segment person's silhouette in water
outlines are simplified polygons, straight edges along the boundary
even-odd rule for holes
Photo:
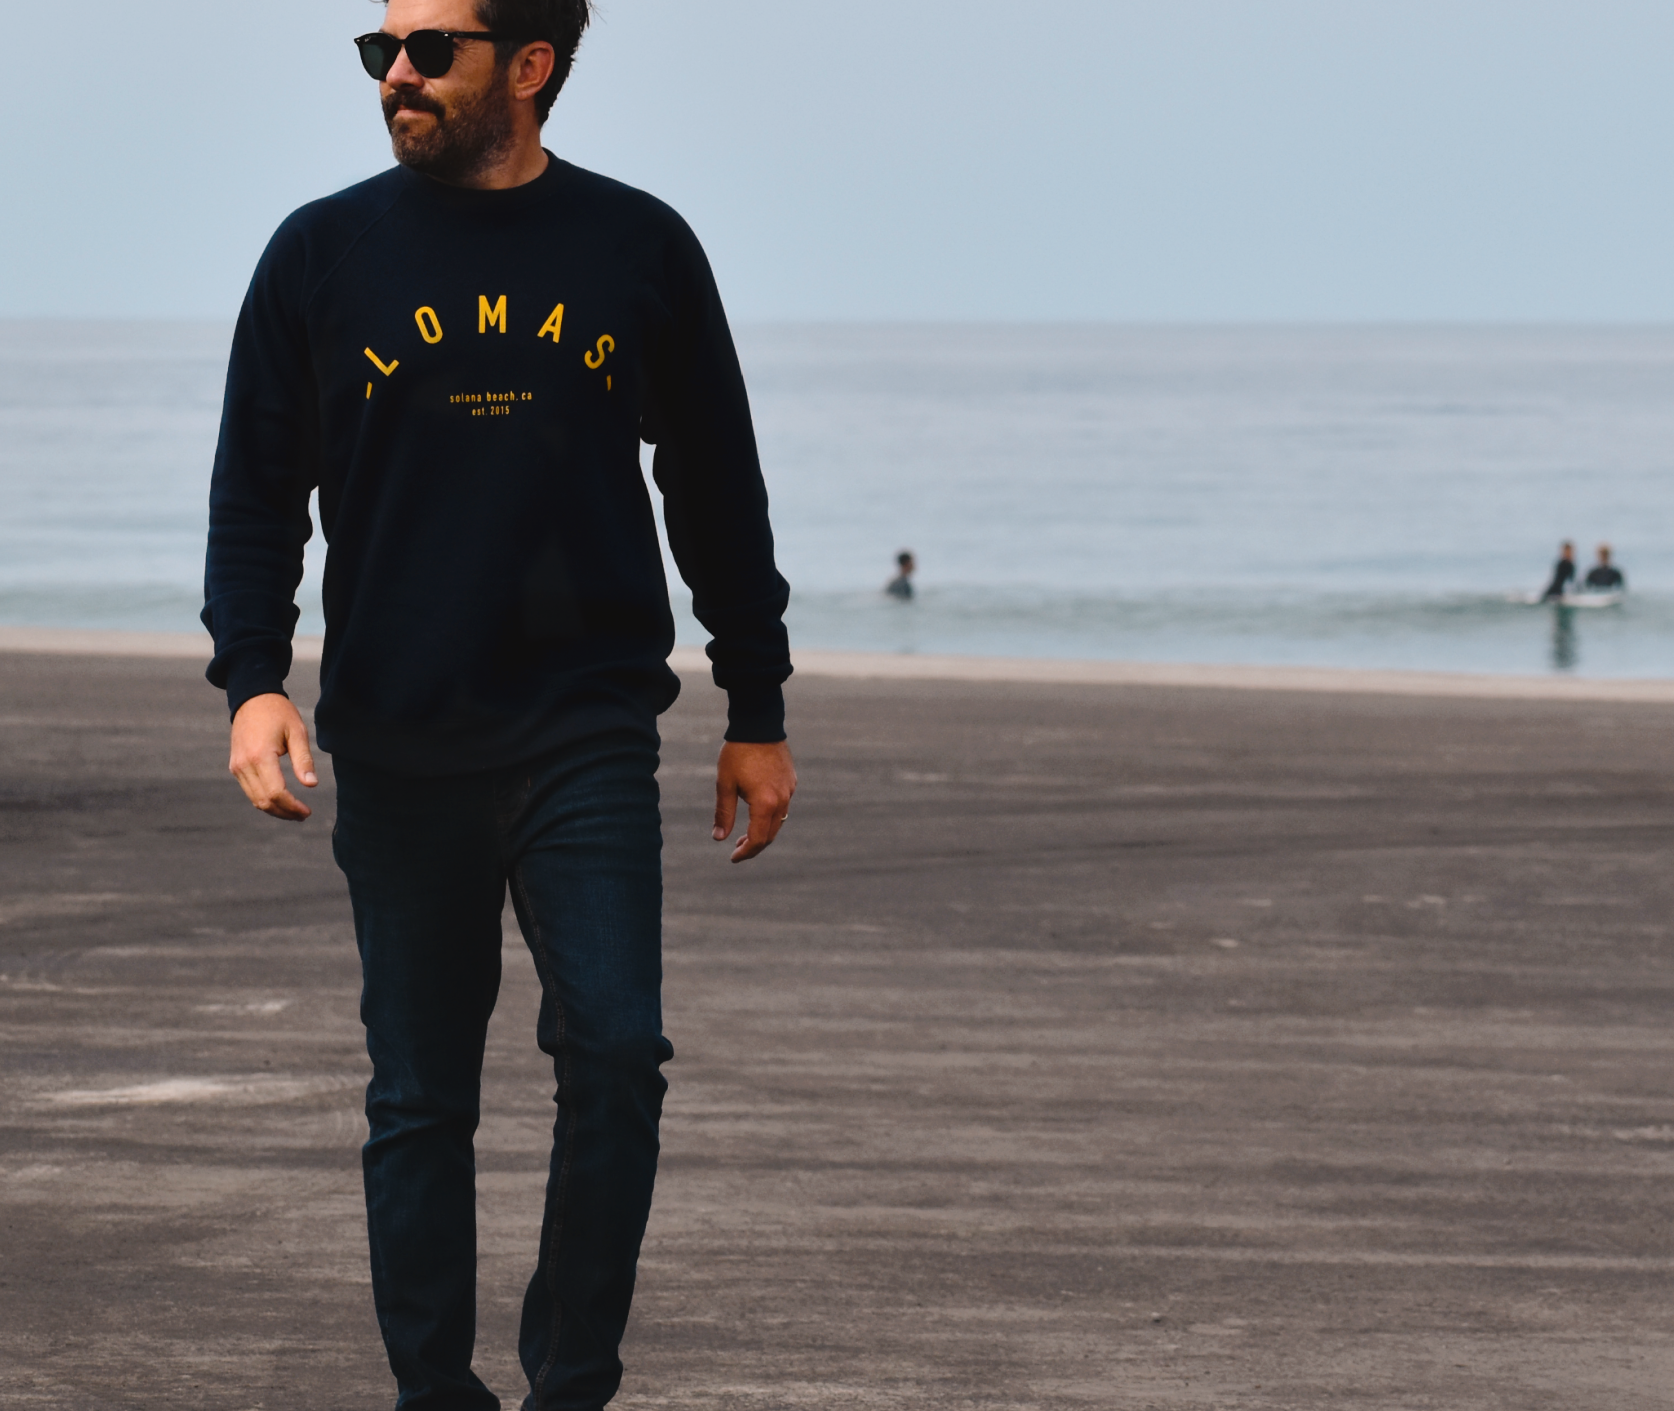
[[[1605,544],[1600,544],[1597,551],[1599,562],[1586,574],[1585,587],[1590,590],[1599,591],[1617,591],[1625,588],[1625,579],[1623,573],[1612,562],[1611,548]]]
[[[1572,541],[1564,541],[1561,547],[1560,556],[1554,568],[1552,578],[1543,595],[1543,601],[1561,598],[1566,589],[1575,582],[1577,572],[1574,547]]]
[[[897,555],[898,574],[886,586],[885,590],[890,596],[902,600],[911,600],[914,596],[914,589],[910,578],[916,567],[915,559],[911,551],[903,551]]]

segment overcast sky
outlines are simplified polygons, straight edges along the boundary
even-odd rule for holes
[[[1674,6],[1660,0],[636,0],[605,0],[546,135],[560,155],[654,191],[683,211],[707,244],[735,319],[1674,320]],[[271,228],[294,206],[375,172],[390,161],[374,92],[348,41],[381,19],[370,0],[84,0],[9,7],[7,80],[0,87],[0,315],[230,317]]]

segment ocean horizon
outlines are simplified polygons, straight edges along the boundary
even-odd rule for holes
[[[1664,529],[1674,508],[1674,328],[1655,326],[1223,326],[830,324],[741,326],[736,333],[756,416],[796,645],[869,651],[1650,677],[1674,676],[1674,544]],[[197,628],[207,485],[231,324],[0,320],[0,623],[185,632]],[[1596,542],[1612,543],[1630,581],[1621,607],[1580,612],[1530,604],[1563,537],[1576,538],[1584,570]],[[898,549],[918,556],[918,597],[904,604],[881,593]],[[323,545],[315,538],[300,598],[303,632],[323,631],[317,592]],[[681,643],[704,640],[681,584],[671,580]]]

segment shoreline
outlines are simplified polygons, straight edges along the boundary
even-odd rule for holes
[[[792,654],[797,674],[806,677],[885,681],[1014,683],[1040,685],[1144,687],[1469,699],[1674,704],[1674,679],[1606,679],[1328,667],[1232,665],[865,652],[811,649]],[[208,660],[207,639],[203,634],[0,626],[0,653]],[[709,663],[701,647],[676,647],[669,662],[682,676],[707,672]],[[292,645],[296,662],[319,662],[324,643],[319,636],[298,636]]]

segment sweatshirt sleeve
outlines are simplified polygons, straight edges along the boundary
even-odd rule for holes
[[[304,546],[313,531],[307,503],[319,476],[318,400],[302,315],[305,260],[300,238],[282,226],[260,261],[237,322],[229,363],[222,420],[211,481],[203,622],[214,638],[215,653],[206,674],[211,683],[226,690],[231,714],[252,696],[282,692],[292,661],[292,637],[299,614],[294,597],[302,575]]]
[[[785,739],[783,684],[792,670],[784,617],[790,588],[776,568],[766,492],[742,372],[712,272],[695,236],[681,223],[669,254],[673,322],[654,368],[646,439],[657,442],[652,473],[663,496],[669,543],[679,571],[692,593],[695,614],[712,638],[707,648],[716,685],[729,693],[728,741],[770,743]]]

